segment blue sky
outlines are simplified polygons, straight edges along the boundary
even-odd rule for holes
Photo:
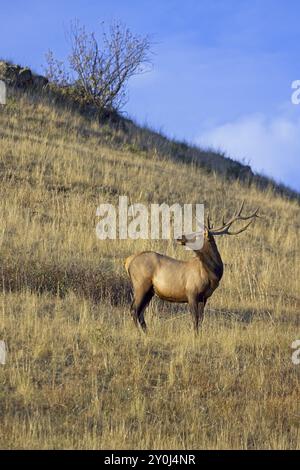
[[[177,0],[135,0],[123,1],[119,0],[13,1],[0,0],[0,56],[27,65],[42,73],[45,52],[51,48],[57,57],[65,58],[68,48],[64,34],[72,19],[77,18],[90,29],[97,31],[101,21],[109,22],[116,18],[126,23],[133,32],[150,35],[153,41],[153,67],[151,72],[132,79],[129,87],[130,99],[124,110],[141,124],[147,124],[173,137],[224,151],[230,156],[250,163],[254,170],[262,172],[300,191],[300,106],[291,103],[291,83],[300,78],[300,3],[296,0],[188,0],[184,2]]]

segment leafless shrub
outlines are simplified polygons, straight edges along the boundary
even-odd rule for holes
[[[55,58],[52,51],[48,51],[46,58],[47,63],[46,72],[47,76],[51,82],[75,95],[76,99],[85,104],[91,104],[96,107],[100,115],[113,111],[120,111],[127,101],[127,87],[128,81],[132,76],[146,72],[150,63],[150,48],[151,44],[148,36],[143,37],[135,35],[125,26],[119,22],[115,22],[110,25],[108,31],[102,30],[101,41],[97,40],[95,33],[90,33],[77,21],[73,21],[68,34],[71,46],[71,51],[66,64]]]

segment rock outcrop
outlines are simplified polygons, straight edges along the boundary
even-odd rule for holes
[[[23,68],[18,65],[12,64],[4,61],[0,61],[0,80],[4,81],[7,85],[19,88],[26,88],[30,87],[37,88],[41,88],[45,87],[48,83],[48,79],[40,75],[35,74],[28,68]]]

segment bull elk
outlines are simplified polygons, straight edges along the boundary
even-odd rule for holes
[[[125,268],[131,280],[133,291],[133,301],[131,307],[132,316],[136,326],[140,325],[143,331],[146,332],[146,325],[144,317],[144,311],[155,293],[160,298],[169,302],[188,303],[192,316],[195,333],[198,333],[199,327],[203,320],[205,304],[218,286],[223,274],[223,263],[214,238],[220,235],[236,235],[246,230],[256,217],[259,217],[257,208],[252,214],[246,216],[242,215],[244,201],[241,206],[227,222],[223,219],[222,227],[213,228],[208,215],[206,224],[204,228],[204,241],[201,249],[194,249],[195,256],[187,261],[182,261],[151,251],[142,252],[128,257],[125,262]],[[187,246],[195,241],[200,232],[189,235],[184,235],[176,240],[179,244]],[[233,232],[229,231],[233,223],[237,221],[250,220],[241,230]]]

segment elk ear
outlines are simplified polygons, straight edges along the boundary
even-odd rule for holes
[[[178,238],[177,237],[176,242],[182,245],[185,245],[187,240],[185,236],[186,235],[181,235],[183,236]]]

